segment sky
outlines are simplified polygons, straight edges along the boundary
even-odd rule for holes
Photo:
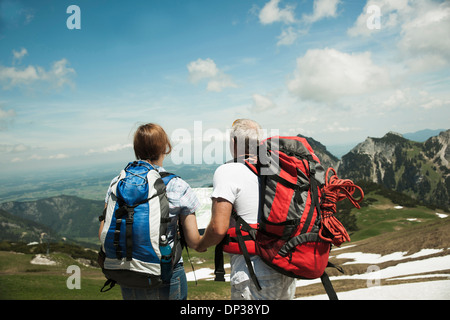
[[[153,0],[149,1],[57,0],[52,1],[0,0],[0,174],[5,175],[56,168],[64,168],[133,160],[132,135],[138,125],[149,122],[158,123],[165,129],[175,146],[171,157],[179,162],[211,163],[228,151],[227,132],[236,118],[251,118],[260,123],[267,135],[303,135],[312,137],[327,146],[355,145],[369,137],[381,137],[389,131],[407,133],[425,129],[448,129],[450,116],[450,2],[434,0],[313,0]]]

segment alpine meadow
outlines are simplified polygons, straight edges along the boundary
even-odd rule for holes
[[[450,2],[445,0],[247,0],[167,0],[163,1],[47,0],[0,0],[0,201],[0,300],[123,300],[119,284],[101,293],[106,280],[102,260],[100,226],[111,182],[136,156],[134,133],[142,124],[160,124],[171,142],[170,152],[163,159],[162,167],[188,183],[200,204],[195,213],[199,231],[202,235],[211,219],[215,169],[233,159],[231,129],[237,119],[252,119],[261,125],[264,138],[257,150],[272,138],[305,139],[325,170],[332,167],[340,179],[360,187],[364,194],[358,208],[347,198],[337,202],[334,216],[348,234],[351,240],[331,247],[328,261],[337,267],[325,269],[339,300],[450,300],[450,33]],[[216,281],[215,246],[204,252],[182,249],[182,260],[188,284],[187,302],[168,309],[175,315],[206,316],[247,314],[272,316],[283,304],[245,304],[233,309],[230,285],[231,262],[228,254],[224,255],[225,281]],[[320,279],[297,279],[293,307],[302,300],[329,300]],[[114,209],[108,213],[119,227],[122,220]],[[312,204],[312,192],[305,189],[304,203]],[[311,212],[327,202],[324,193]],[[122,243],[110,237],[111,252]],[[315,217],[318,225],[325,225],[325,215]],[[128,215],[128,224],[138,226]],[[297,173],[312,181],[308,173]]]

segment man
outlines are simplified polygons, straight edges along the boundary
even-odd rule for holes
[[[239,161],[235,161],[220,166],[216,171],[213,178],[212,211],[211,220],[196,250],[201,251],[211,246],[218,245],[227,233],[229,227],[234,227],[235,222],[231,215],[233,209],[244,220],[249,224],[256,224],[258,220],[259,192],[259,179],[252,171]],[[230,260],[231,264],[231,300],[268,299],[272,300],[279,299],[293,299],[295,292],[295,279],[282,275],[266,265],[259,256],[254,255],[250,258],[261,289],[259,290],[251,278],[243,255],[237,254],[231,254]],[[262,137],[261,128],[256,122],[246,119],[235,120],[232,126],[230,136],[230,149],[235,160],[243,157],[256,159],[257,147]]]

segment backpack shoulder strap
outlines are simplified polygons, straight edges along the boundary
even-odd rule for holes
[[[160,175],[165,185],[167,186],[167,185],[173,178],[178,177],[180,177],[172,173],[164,171],[165,172],[159,172]]]
[[[259,176],[260,168],[259,170],[260,166],[258,159],[255,164],[255,161],[250,161],[249,157],[247,156],[243,156],[236,158],[226,162],[227,163],[242,163],[256,175]]]
[[[236,220],[237,225],[236,226],[236,233],[239,246],[242,251],[245,261],[249,271],[250,277],[259,291],[262,289],[260,285],[256,275],[254,271],[253,265],[251,264],[250,255],[245,244],[241,230],[247,231],[252,237],[255,241],[256,235],[256,230],[252,228],[249,224],[238,215],[234,209],[233,209],[232,213],[232,217]]]
[[[186,243],[182,225],[181,220],[179,216],[177,216],[178,223],[176,227],[177,231],[174,238],[174,245],[173,250],[177,252],[174,257],[174,264],[180,260],[182,251],[185,247],[188,257],[189,262],[190,260],[189,253],[187,243]],[[175,174],[165,171],[159,172],[160,176],[166,187],[170,181],[174,178],[179,178],[179,176]],[[168,220],[163,222],[170,222],[171,220],[169,217]],[[194,269],[191,261],[191,265],[194,271]]]
[[[330,300],[338,300],[337,294],[336,293],[334,289],[327,273],[325,271],[320,278],[327,295],[328,296]]]

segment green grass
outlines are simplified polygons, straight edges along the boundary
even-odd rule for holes
[[[85,267],[65,254],[50,254],[50,258],[58,263],[57,265],[35,265],[30,263],[34,256],[33,254],[20,254],[9,252],[0,251],[0,300],[76,300],[121,299],[120,290],[111,291],[106,293],[100,293],[99,291],[105,281],[100,269],[91,267]],[[68,289],[67,282],[72,273],[67,273],[67,267],[71,265],[76,265],[80,267],[80,289]]]
[[[108,292],[103,293],[99,292],[106,280],[99,268],[83,266],[66,254],[58,253],[52,253],[48,256],[59,265],[35,265],[30,263],[35,255],[0,251],[0,300],[122,300],[120,287],[116,286]],[[219,282],[199,280],[197,284],[193,282],[188,282],[188,299],[229,299],[230,291],[230,282]],[[214,250],[212,248],[203,254],[190,250],[190,256],[196,270],[207,267],[214,268]],[[67,273],[67,266],[76,265],[80,267],[80,289],[68,289],[67,282],[72,273]],[[184,250],[183,254],[186,272],[193,271]],[[229,261],[225,255],[225,264]],[[202,262],[200,265],[195,262]]]
[[[96,280],[84,277],[82,272],[81,274],[80,289],[68,289],[66,282],[71,274],[63,275],[51,275],[36,273],[32,273],[8,275],[0,275],[0,284],[1,288],[0,295],[0,299],[5,300],[100,300],[105,299],[109,300],[116,299],[121,299],[120,290],[116,289],[105,293],[100,293],[99,290],[102,286],[105,280]]]
[[[414,226],[420,223],[435,221],[439,219],[435,213],[442,210],[433,210],[424,206],[410,207],[405,206],[400,209],[394,209],[397,205],[390,200],[376,193],[370,193],[365,196],[376,200],[367,206],[364,206],[360,209],[352,209],[352,213],[357,217],[357,225],[359,230],[351,234],[352,241],[356,241],[365,239],[371,237],[389,232],[397,231],[406,228]],[[415,221],[407,220],[409,219],[416,219]]]
[[[105,279],[99,268],[83,266],[67,254],[51,252],[50,257],[59,265],[34,265],[30,263],[35,254],[22,254],[4,251],[0,251],[0,300],[7,300],[117,300],[122,300],[121,292],[118,286],[105,293],[98,292],[104,283]],[[444,223],[448,225],[447,218],[441,221],[436,215],[437,211],[422,206],[410,207],[405,206],[401,209],[393,209],[397,205],[385,197],[369,191],[366,196],[369,200],[367,206],[363,206],[360,210],[352,209],[352,212],[356,217],[359,230],[351,234],[352,242],[362,240],[381,235],[386,236],[373,238],[378,240],[376,245],[380,248],[387,247],[390,238],[423,227],[423,234],[415,232],[418,246],[432,247],[435,241],[433,230],[441,228]],[[219,282],[199,280],[197,285],[193,282],[188,282],[188,299],[193,300],[230,299],[230,282]],[[206,253],[200,253],[190,250],[190,257],[196,270],[203,268],[214,268],[214,248],[210,248]],[[66,272],[69,265],[79,265],[81,272],[81,289],[68,289],[66,281],[72,275]],[[186,273],[192,271],[185,249],[183,253]],[[225,256],[225,263],[229,262],[227,253]],[[398,241],[392,241],[398,247]],[[412,218],[418,221],[407,221]],[[424,242],[427,235],[430,239]],[[408,242],[405,246],[411,246]]]
[[[213,281],[199,280],[197,284],[194,282],[188,282],[188,300],[229,300],[231,295],[230,286],[230,282],[219,282]]]

